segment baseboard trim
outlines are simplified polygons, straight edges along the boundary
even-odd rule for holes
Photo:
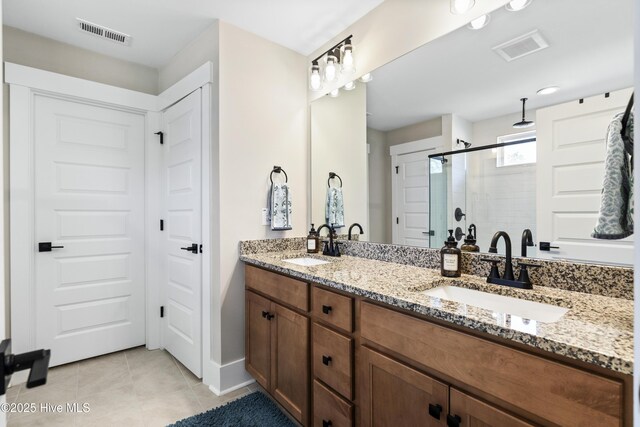
[[[245,359],[244,358],[222,365],[220,365],[212,361],[209,362],[209,367],[206,371],[211,374],[210,382],[206,380],[210,378],[203,379],[212,392],[219,396],[226,394],[251,384],[255,381],[248,372],[244,369]]]

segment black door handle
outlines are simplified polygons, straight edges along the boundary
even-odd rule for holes
[[[197,254],[198,252],[198,246],[196,243],[192,243],[190,246],[186,247],[182,247],[179,249],[184,250],[194,253],[192,254]]]
[[[559,249],[559,247],[557,246],[551,246],[551,243],[549,242],[539,242],[539,249],[542,251],[549,251],[552,249]]]
[[[64,246],[52,246],[52,242],[39,242],[38,245],[39,252],[51,252],[53,248],[54,249],[64,248]]]

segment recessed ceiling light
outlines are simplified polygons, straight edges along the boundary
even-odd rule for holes
[[[352,82],[349,82],[344,85],[344,89],[348,91],[355,89],[356,86],[354,81],[350,81]]]
[[[549,86],[551,87],[546,87],[539,90],[537,92],[538,95],[546,95],[554,93],[559,90],[559,87],[557,86]]]
[[[337,88],[330,91],[329,95],[334,98],[339,96],[339,88]]]
[[[531,0],[512,0],[506,5],[505,6],[506,9],[510,11],[519,11],[527,7],[531,2]]]
[[[475,0],[450,0],[450,7],[451,13],[456,14],[463,14],[470,10],[475,4]]]
[[[485,14],[471,21],[468,25],[469,28],[474,30],[478,30],[484,27],[488,24],[490,19],[490,15],[489,14]]]
[[[369,82],[373,80],[373,77],[371,73],[366,73],[360,77],[360,81],[364,82],[365,83]]]

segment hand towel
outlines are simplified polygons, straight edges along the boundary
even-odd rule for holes
[[[633,198],[633,179],[632,158],[625,149],[625,142],[621,133],[623,126],[623,113],[616,114],[608,127],[607,136],[607,145],[605,163],[605,173],[601,198],[601,204],[596,226],[591,236],[598,239],[622,239],[631,235],[634,227],[633,218],[634,205]],[[628,143],[633,143],[633,114],[631,114],[627,123],[625,137]]]
[[[269,195],[268,201],[271,227],[272,230],[291,230],[292,226],[291,222],[292,210],[291,193],[287,183],[273,183]]]
[[[325,215],[326,223],[337,229],[345,226],[344,221],[344,205],[342,188],[332,187],[328,187],[327,190],[326,204]]]

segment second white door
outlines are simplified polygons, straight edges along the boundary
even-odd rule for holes
[[[164,201],[165,205],[164,222],[164,258],[161,263],[166,281],[164,288],[165,299],[164,314],[164,345],[167,350],[198,377],[202,375],[201,339],[202,295],[202,243],[201,144],[201,90],[199,89],[168,109],[163,113],[164,133]]]
[[[431,149],[414,153],[398,155],[396,188],[393,190],[396,192],[397,214],[395,219],[398,232],[397,239],[394,244],[429,247],[429,156],[432,152]]]

